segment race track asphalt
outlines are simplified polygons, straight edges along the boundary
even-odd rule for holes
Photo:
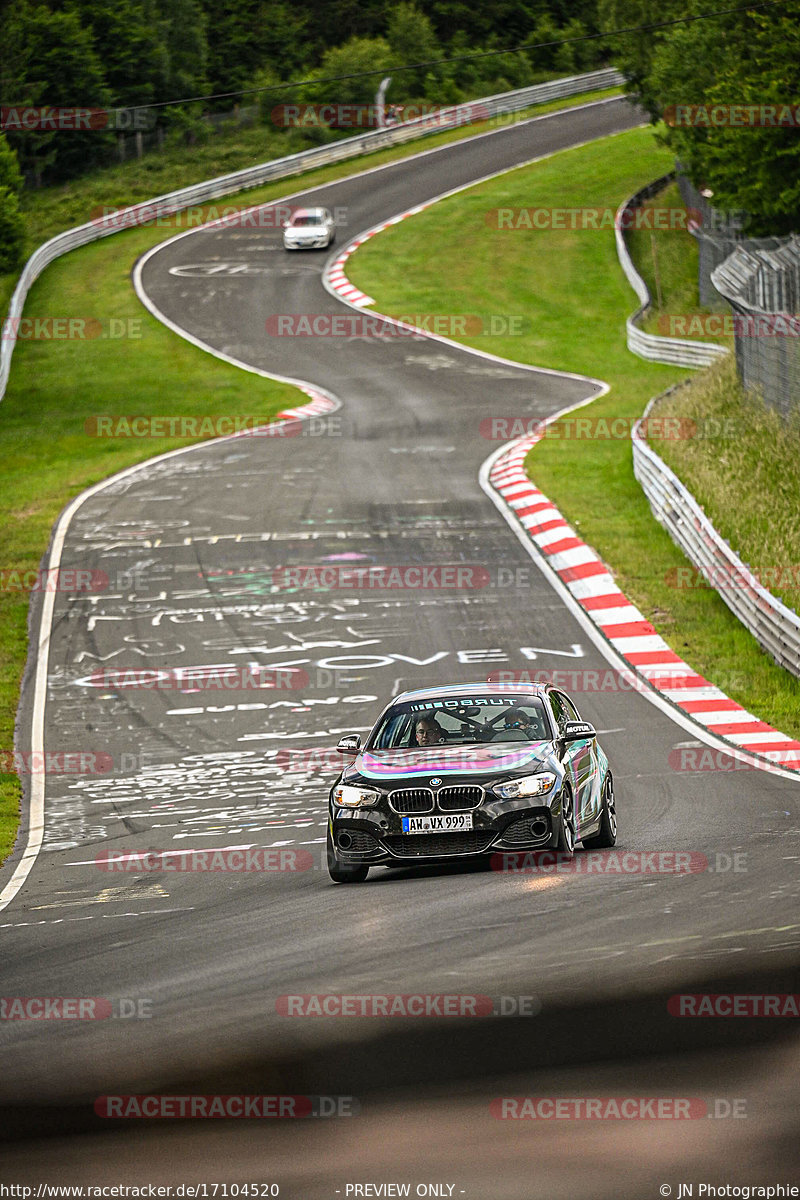
[[[357,889],[330,885],[321,859],[330,763],[304,751],[328,749],[342,732],[364,731],[392,693],[433,682],[479,680],[498,667],[603,671],[609,664],[557,596],[478,484],[479,468],[495,447],[478,429],[486,413],[541,418],[599,392],[596,383],[503,364],[430,340],[269,336],[265,323],[273,315],[350,313],[320,283],[326,252],[288,256],[275,229],[215,228],[171,240],[144,262],[140,282],[148,303],[196,340],[243,363],[324,388],[341,406],[291,436],[215,441],[137,469],[91,495],[75,513],[66,537],[62,564],[107,572],[114,587],[89,597],[57,597],[49,653],[45,740],[48,752],[110,754],[111,773],[47,777],[45,844],[23,889],[0,915],[3,996],[107,997],[116,1014],[131,1000],[149,1018],[1,1023],[0,1106],[90,1104],[96,1095],[165,1088],[182,1081],[235,1078],[243,1063],[310,1061],[391,1034],[381,1073],[421,1027],[377,1019],[289,1019],[278,1014],[276,999],[288,993],[460,993],[537,997],[543,1016],[605,1005],[604,1029],[642,997],[651,998],[637,1052],[667,1053],[677,1034],[665,998],[715,977],[782,978],[797,966],[797,783],[762,771],[675,771],[669,754],[692,735],[634,691],[575,693],[582,715],[594,722],[615,770],[622,850],[704,854],[710,868],[690,874],[512,875],[453,863],[442,868],[377,870]],[[347,238],[447,190],[563,148],[633,127],[642,117],[621,99],[463,141],[302,195],[302,201],[345,210]],[[273,589],[275,567],[342,564],[485,567],[487,586],[423,591]],[[268,873],[102,871],[95,860],[107,851],[288,847],[309,854],[309,869]],[[304,688],[232,691],[114,686],[114,671],[248,665],[307,672]],[[28,676],[21,715],[22,744],[30,735],[34,688]],[[506,1038],[496,1067],[501,1075],[518,1065]],[[449,1038],[446,1021],[424,1023],[432,1041]],[[211,393],[198,398],[198,412],[215,412]],[[137,412],[135,397],[120,397],[120,412]]]

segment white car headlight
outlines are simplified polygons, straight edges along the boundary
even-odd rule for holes
[[[540,772],[533,775],[523,777],[500,784],[495,785],[492,789],[497,796],[504,799],[510,799],[534,797],[545,794],[551,790],[556,782],[557,776],[552,772]]]
[[[339,785],[333,792],[334,802],[338,805],[351,808],[366,807],[375,805],[380,797],[378,792],[368,790],[348,785]]]

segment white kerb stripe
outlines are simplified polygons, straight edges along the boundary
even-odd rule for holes
[[[611,638],[611,644],[623,655],[640,652],[670,649],[659,635],[644,635],[638,636]]]

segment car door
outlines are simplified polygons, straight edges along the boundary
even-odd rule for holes
[[[594,739],[584,739],[565,744],[563,761],[572,782],[578,830],[596,817],[599,810],[599,793],[597,785],[596,755]],[[549,695],[559,733],[562,734],[567,721],[578,721],[582,719],[574,705],[565,694],[552,690]]]

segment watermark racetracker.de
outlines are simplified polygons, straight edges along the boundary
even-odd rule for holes
[[[0,750],[0,774],[15,774],[20,777],[73,776],[104,776],[112,774],[114,770],[114,757],[108,751],[72,750],[26,752],[15,750]]]
[[[8,567],[0,569],[0,592],[55,592],[69,594],[90,594],[103,593],[109,589],[110,579],[106,571],[95,568],[60,568],[46,569]]]
[[[800,338],[800,315],[789,313],[772,313],[764,312],[759,314],[719,313],[706,314],[692,313],[662,313],[658,319],[658,333],[668,337],[715,337],[762,338]]]
[[[301,1018],[338,1017],[397,1017],[401,1018],[430,1017],[450,1018],[506,1016],[536,1016],[541,1010],[541,1003],[537,995],[506,995],[493,997],[489,995],[436,993],[392,994],[329,994],[289,994],[279,996],[276,1001],[276,1011],[280,1016]]]
[[[399,338],[423,339],[427,335],[452,338],[468,337],[522,336],[532,331],[531,318],[521,314],[494,313],[485,315],[472,313],[450,314],[423,312],[402,315],[389,319],[380,314],[339,312],[341,313],[278,313],[269,315],[265,321],[265,333],[271,337],[293,337],[370,338],[381,340],[391,340]]]
[[[693,1018],[800,1018],[800,993],[761,993],[745,994],[721,993],[717,994],[675,994],[669,997],[667,1008],[669,1014],[674,1017]]]
[[[183,1095],[141,1094],[103,1095],[94,1100],[94,1113],[101,1118],[185,1119],[291,1119],[356,1117],[360,1112],[360,1103],[356,1097],[347,1095],[263,1094],[187,1094]]]
[[[646,677],[633,669],[601,668],[497,668],[488,673],[487,682],[498,684],[550,685],[577,694],[607,694],[637,692],[649,692],[654,688],[674,692],[697,689],[699,676],[684,664],[665,663],[648,670]],[[733,670],[717,677],[719,689],[728,691],[746,686],[750,677],[743,671]]]
[[[113,130],[121,132],[144,131],[154,127],[156,118],[154,111],[143,108],[127,108],[103,109],[80,107],[13,105],[0,106],[0,132],[24,133],[31,132],[92,132]]]
[[[670,568],[665,574],[664,579],[668,586],[683,589],[712,588],[716,589],[733,588],[752,590],[756,584],[768,590],[776,589],[793,590],[800,588],[800,564],[788,563],[777,565],[751,568],[743,566],[737,567],[721,562],[707,565],[702,570],[692,566]]]
[[[745,128],[800,129],[800,106],[796,102],[780,103],[730,103],[706,105],[690,104],[667,105],[663,111],[663,120],[669,126],[675,128]]]
[[[99,339],[117,340],[126,339],[140,340],[144,337],[142,318],[82,316],[74,315],[67,316],[31,317],[8,317],[2,324],[0,336],[3,340],[34,341],[94,340]]]
[[[490,228],[509,231],[525,230],[532,231],[602,231],[618,229],[625,231],[645,230],[671,232],[690,232],[702,224],[701,210],[681,206],[667,207],[650,206],[634,208],[592,207],[537,206],[539,207],[495,208],[487,211],[483,220]]]
[[[714,417],[655,417],[645,418],[614,416],[606,417],[566,416],[555,421],[545,418],[497,414],[482,418],[478,427],[479,435],[486,440],[503,441],[532,436],[551,441],[628,441],[632,438],[648,441],[681,441],[699,439],[731,438],[737,435],[737,422],[732,418],[719,419]]]
[[[203,414],[181,415],[147,414],[96,414],[85,419],[84,432],[88,437],[121,439],[174,438],[211,439],[229,437],[277,438],[342,436],[341,418],[337,415],[313,417],[277,419],[273,416],[240,413],[236,414]]]
[[[285,103],[277,105],[271,110],[271,119],[276,126],[283,128],[325,127],[335,129],[360,128],[372,129],[382,127],[386,122],[386,114],[389,109],[395,123],[421,120],[428,126],[451,128],[487,120],[491,117],[490,109],[478,102],[471,102],[449,108],[430,105],[391,105],[384,107],[373,104],[331,103]]]
[[[747,870],[747,857],[745,852],[717,852],[712,858],[701,852],[677,850],[633,851],[611,849],[585,851],[574,856],[555,851],[504,852],[491,855],[491,868],[499,873],[512,875],[571,876],[588,876],[683,875],[703,873],[741,873]]]
[[[698,1097],[648,1096],[529,1096],[497,1097],[490,1102],[489,1109],[492,1118],[500,1120],[550,1121],[599,1120],[691,1120],[711,1118],[721,1119],[728,1118],[740,1119],[746,1117],[746,1098],[716,1098],[709,1100]]]
[[[169,667],[119,667],[99,668],[89,675],[77,681],[78,685],[112,691],[129,690],[194,692],[204,691],[221,692],[245,690],[303,690],[309,686],[311,678],[306,669],[290,667],[276,668],[256,663],[234,664],[233,663]]]
[[[60,1021],[122,1019],[150,1019],[153,1015],[153,999],[148,997],[116,997],[26,996],[0,997],[0,1021]]]
[[[213,204],[189,206],[174,212],[166,212],[153,202],[145,202],[122,209],[104,206],[93,209],[90,221],[102,228],[119,229],[141,226],[151,226],[168,229],[193,229],[213,222],[225,228],[268,230],[279,230],[289,224],[298,208],[287,204],[270,204],[256,207],[231,204]],[[340,230],[346,229],[349,221],[349,210],[347,206],[335,206],[330,210],[336,227]]]
[[[239,874],[244,873],[295,873],[314,869],[314,859],[310,851],[300,848],[283,846],[279,847],[230,847],[223,849],[181,849],[103,850],[94,859],[97,869],[107,873],[202,873],[215,872]]]

